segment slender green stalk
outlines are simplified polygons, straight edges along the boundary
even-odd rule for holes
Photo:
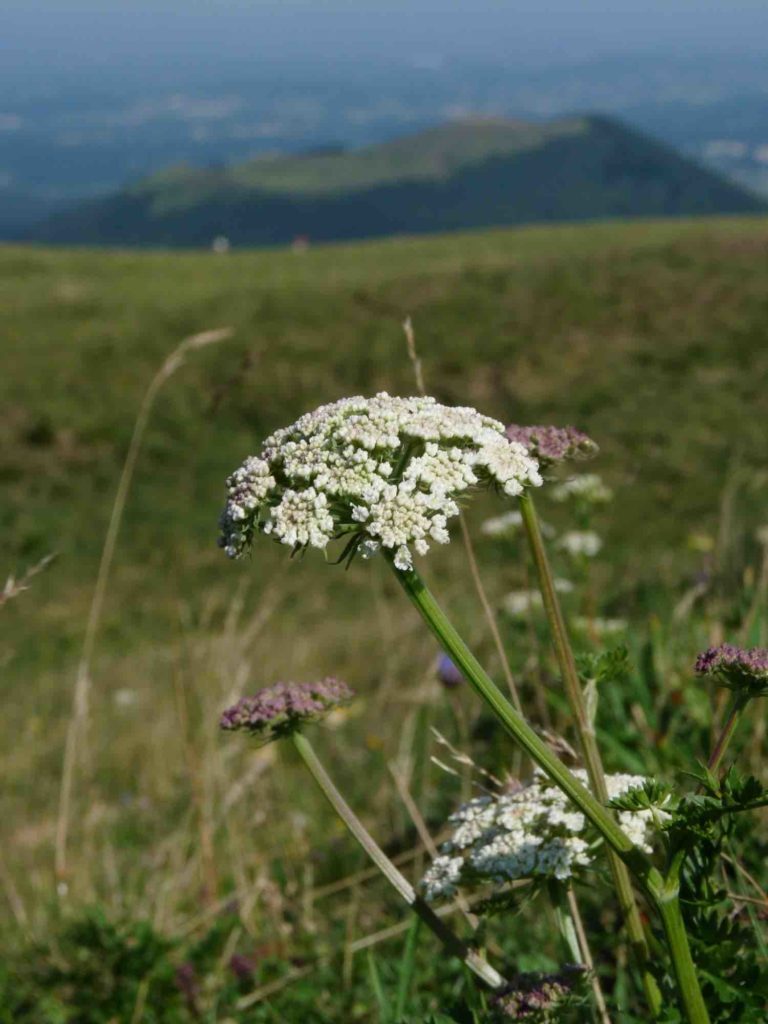
[[[606,804],[609,798],[602,761],[597,743],[594,724],[587,710],[567,629],[555,586],[534,503],[530,494],[527,490],[519,499],[522,518],[537,571],[541,593],[564,686],[574,719],[575,726],[591,789],[602,804]],[[649,952],[628,869],[615,852],[609,849],[608,854],[610,869],[632,949],[642,974],[643,986],[651,1012],[657,1016],[661,1007],[661,996],[656,982],[648,968]]]
[[[709,1024],[710,1019],[700,988],[681,911],[678,889],[676,883],[656,898],[656,907],[660,915],[669,949],[680,1002],[688,1024]]]
[[[613,816],[581,783],[510,703],[490,678],[456,631],[415,569],[403,571],[397,569],[391,563],[397,579],[433,633],[473,688],[488,704],[505,729],[578,807],[599,831],[605,840],[618,854],[632,863],[639,877],[646,883],[654,870],[648,859],[632,842],[620,827]]]
[[[326,799],[365,852],[391,885],[431,931],[437,936],[449,952],[465,963],[467,967],[493,989],[501,987],[505,979],[489,964],[467,946],[415,891],[411,885],[376,843],[341,795],[319,760],[311,744],[301,732],[295,730],[292,734],[293,744]]]
[[[712,773],[717,773],[728,746],[738,724],[742,712],[749,700],[743,694],[737,691],[733,694],[722,730],[715,744],[707,763],[707,767]]]
[[[415,570],[399,571],[390,558],[390,563],[398,581],[438,641],[464,675],[472,687],[491,709],[505,730],[523,747],[533,760],[572,801],[600,833],[606,843],[616,852],[632,871],[653,905],[658,908],[663,922],[676,977],[687,988],[679,991],[679,998],[690,1024],[708,1024],[709,1019],[703,1003],[678,904],[676,914],[671,904],[668,884],[646,855],[633,844],[612,815],[549,748],[503,695],[465,644]],[[663,913],[661,907],[662,900],[666,903]]]

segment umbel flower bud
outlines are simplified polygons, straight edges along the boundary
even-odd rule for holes
[[[582,432],[571,426],[562,427],[550,426],[522,426],[513,424],[506,427],[506,435],[510,441],[520,443],[539,461],[540,465],[544,468],[563,461],[577,459],[588,459],[594,457],[599,451],[597,444]]]
[[[432,543],[449,543],[447,521],[459,514],[458,497],[481,486],[494,486],[511,498],[542,482],[537,463],[523,445],[507,441],[502,424],[469,407],[445,407],[429,397],[398,398],[381,393],[372,398],[349,398],[321,407],[267,438],[257,456],[249,457],[228,480],[228,501],[221,519],[221,545],[230,557],[237,558],[247,550],[258,531],[296,550],[311,547],[325,549],[331,540],[342,539],[347,543],[343,557],[359,553],[365,557],[387,548],[398,570],[411,569],[413,552],[424,555]]]
[[[331,711],[348,703],[354,696],[353,691],[343,681],[329,677],[319,681],[308,683],[278,683],[260,690],[255,695],[241,698],[236,704],[223,712],[220,721],[221,728],[228,731],[244,730],[264,743],[283,737],[307,723],[322,719]]]
[[[698,656],[695,666],[696,674],[714,677],[718,683],[751,698],[768,695],[768,649],[758,647],[746,649],[727,643],[709,648]]]
[[[585,969],[577,965],[568,965],[556,974],[528,973],[519,975],[493,997],[493,1005],[500,1020],[516,1020],[534,1022],[556,1021],[565,1001],[569,1000],[585,976]]]

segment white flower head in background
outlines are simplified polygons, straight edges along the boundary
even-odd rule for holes
[[[480,531],[483,535],[490,537],[506,537],[514,535],[522,525],[522,515],[519,511],[513,510],[501,515],[484,520],[481,524]]]
[[[501,606],[504,611],[513,618],[524,616],[533,609],[543,608],[543,600],[539,590],[515,590],[507,593],[501,600]],[[575,589],[571,581],[561,578],[555,578],[553,582],[555,590],[559,593],[565,594],[570,593]]]
[[[428,397],[397,398],[382,392],[373,398],[351,397],[321,407],[267,438],[258,455],[249,457],[228,480],[228,501],[221,518],[221,545],[230,557],[237,558],[249,548],[255,533],[263,533],[296,550],[308,547],[324,549],[332,539],[346,539],[345,556],[359,551],[364,557],[386,548],[399,570],[411,569],[413,553],[425,554],[432,543],[448,543],[447,520],[459,514],[458,497],[474,489],[490,485],[511,498],[542,482],[537,462],[523,445],[507,440],[502,424],[468,407],[447,407]]]
[[[522,514],[515,509],[501,515],[484,520],[480,526],[480,531],[484,536],[503,539],[514,536],[523,525]],[[550,538],[555,536],[555,530],[551,525],[539,519],[539,527],[543,535]]]
[[[583,474],[570,478],[552,487],[549,493],[553,500],[562,503],[574,499],[586,504],[596,505],[609,503],[613,498],[613,493],[598,474]]]
[[[618,618],[587,617],[585,616],[573,616],[570,621],[574,629],[581,632],[594,634],[600,637],[614,635],[622,632],[626,632],[628,625],[627,620]]]
[[[559,538],[557,546],[572,557],[582,557],[591,558],[596,556],[602,548],[602,539],[592,531],[568,531]]]
[[[581,812],[575,810],[565,795],[543,773],[537,772],[532,783],[513,792],[476,798],[465,804],[448,819],[454,830],[426,873],[421,883],[427,899],[432,900],[451,897],[459,887],[469,888],[524,879],[553,879],[564,881],[591,865],[600,842]],[[661,807],[618,812],[619,822],[634,844],[646,852],[651,852],[651,841],[658,826],[670,816]],[[641,776],[614,774],[606,777],[609,796],[612,800],[644,785],[645,779]],[[586,772],[578,769],[575,774],[586,785]]]

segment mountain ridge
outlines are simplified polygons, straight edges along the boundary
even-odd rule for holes
[[[57,243],[204,246],[221,234],[237,245],[284,245],[298,236],[327,241],[545,222],[640,216],[687,216],[700,214],[761,212],[767,208],[756,196],[703,168],[666,145],[614,119],[598,114],[540,123],[479,118],[448,123],[381,144],[355,150],[287,157],[276,155],[229,166],[200,169],[178,166],[149,177],[111,196],[82,204],[47,219],[27,235],[31,240]]]

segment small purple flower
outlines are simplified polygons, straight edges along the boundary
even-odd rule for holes
[[[240,983],[252,982],[255,974],[257,965],[254,958],[241,954],[236,953],[231,956],[229,962],[230,969]]]
[[[349,702],[354,694],[344,682],[331,676],[317,682],[307,683],[286,683],[280,682],[259,691],[253,696],[241,698],[234,706],[224,711],[220,720],[221,728],[227,730],[244,730],[266,743],[289,733],[306,722],[319,720],[336,708]]]
[[[742,691],[746,697],[752,698],[768,694],[768,648],[756,648],[744,649],[732,644],[725,643],[710,648],[698,656],[695,666],[696,673],[713,677],[720,683],[730,689]]]
[[[436,674],[439,681],[448,689],[453,689],[462,685],[465,681],[464,676],[449,656],[442,652],[437,659],[436,670]]]
[[[589,459],[596,455],[599,450],[597,444],[582,432],[571,426],[562,427],[550,426],[522,426],[513,424],[506,427],[506,435],[508,439],[522,444],[540,463],[545,468],[555,463],[573,459]]]
[[[585,976],[584,968],[576,965],[564,967],[558,974],[527,973],[519,975],[493,998],[493,1002],[502,1019],[530,1021],[556,1020],[552,1015],[574,992],[575,987]]]
[[[199,1014],[199,1010],[197,1002],[200,992],[200,984],[193,964],[189,962],[184,962],[178,966],[175,972],[175,982],[178,989],[183,996],[188,1009],[193,1016],[197,1017]]]

